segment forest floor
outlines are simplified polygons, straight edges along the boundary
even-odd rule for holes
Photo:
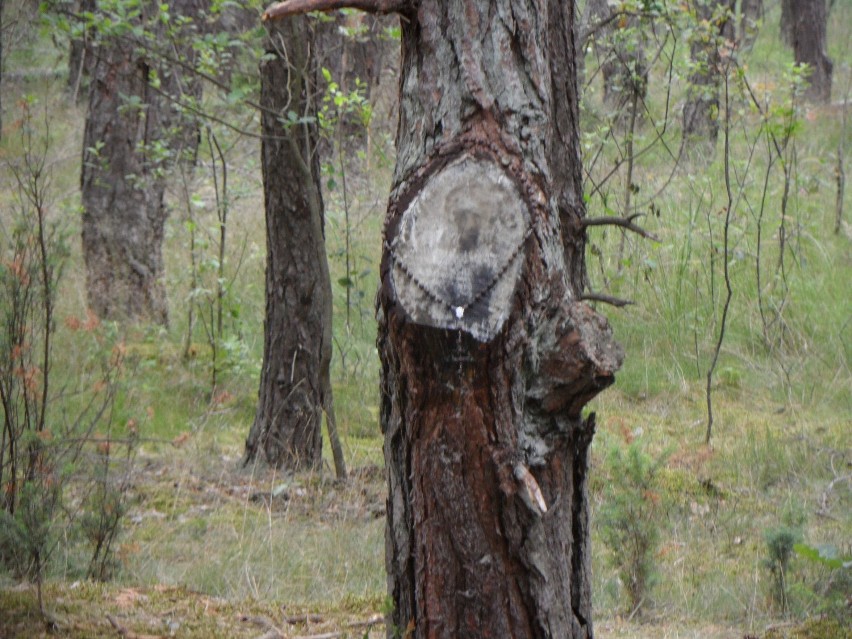
[[[104,583],[54,576],[42,586],[49,623],[39,614],[37,592],[34,584],[0,584],[0,639],[48,637],[204,638],[293,639],[371,638],[385,636],[382,580],[385,478],[381,467],[368,461],[352,469],[346,482],[336,481],[329,467],[316,474],[283,476],[272,469],[243,468],[235,455],[212,455],[202,433],[182,433],[169,444],[143,447],[133,464],[125,526],[117,555],[123,567],[112,582]],[[760,634],[740,626],[674,618],[663,611],[653,611],[640,618],[600,615],[594,629],[598,639],[720,639],[845,637],[849,634],[810,634],[795,623],[766,623]],[[268,573],[263,572],[252,549],[255,541],[258,548],[269,548]],[[357,552],[366,563],[367,580],[348,564]],[[335,552],[325,552],[316,540],[324,534],[331,538]],[[348,553],[332,540],[353,537],[356,541]],[[317,582],[318,591],[305,593],[299,582],[302,578]],[[228,555],[227,543],[235,546],[231,563],[220,558]],[[205,581],[205,570],[223,573]],[[362,544],[354,531],[367,532]],[[348,565],[343,573],[336,572],[340,564]]]

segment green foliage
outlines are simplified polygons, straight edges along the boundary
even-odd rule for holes
[[[53,149],[48,117],[41,121],[36,117],[37,103],[32,100],[21,101],[21,156],[11,165],[17,188],[11,221],[11,232],[0,226],[0,375],[0,406],[2,418],[0,445],[0,560],[17,575],[36,582],[40,609],[43,614],[42,584],[57,547],[67,543],[68,537],[58,533],[71,528],[82,507],[84,528],[94,510],[107,511],[115,496],[82,506],[65,495],[72,483],[85,486],[91,477],[82,461],[96,428],[111,425],[117,383],[123,364],[123,350],[114,342],[115,335],[95,321],[85,327],[77,319],[67,324],[70,329],[95,335],[94,347],[87,357],[75,362],[75,383],[52,384],[58,357],[54,345],[58,330],[56,315],[61,280],[69,254],[62,220],[53,219],[52,173],[47,162]],[[110,555],[109,544],[98,553],[104,562]],[[111,525],[115,530],[122,513],[118,512]]]
[[[616,445],[610,446],[606,460],[609,479],[604,490],[604,503],[597,517],[602,539],[610,549],[612,565],[617,568],[623,586],[628,596],[630,611],[635,612],[649,601],[657,578],[655,557],[660,541],[662,530],[662,517],[666,511],[660,486],[659,472],[666,462],[667,454],[652,458],[644,449],[641,440],[636,440],[624,448]]]
[[[57,542],[57,531],[54,525],[61,507],[61,486],[55,475],[55,471],[42,472],[40,477],[24,480],[18,488],[17,505],[13,513],[6,510],[0,511],[0,556],[5,564],[13,570],[15,575],[39,584],[44,576],[45,569]]]
[[[770,529],[764,533],[767,555],[764,564],[769,571],[772,582],[771,593],[773,601],[779,606],[785,615],[788,611],[788,585],[790,565],[794,547],[801,539],[801,531],[787,526],[782,526]]]

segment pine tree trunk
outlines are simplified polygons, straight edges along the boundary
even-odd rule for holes
[[[313,54],[313,31],[304,17],[272,23],[267,44],[268,58],[261,63],[262,141],[262,162],[267,225],[266,314],[264,357],[257,413],[246,444],[246,463],[259,457],[270,464],[294,470],[317,468],[321,462],[321,426],[324,407],[328,408],[329,425],[334,425],[330,380],[332,295],[325,246],[316,118],[317,104],[317,61]],[[287,111],[296,112],[305,122],[285,126]],[[341,457],[337,472],[345,474]]]
[[[83,211],[82,240],[87,276],[87,294],[90,308],[101,318],[167,324],[168,306],[163,280],[162,241],[167,212],[164,202],[166,177],[171,166],[185,154],[194,157],[198,142],[197,122],[185,117],[173,104],[173,100],[200,97],[200,82],[189,74],[182,77],[180,68],[164,63],[155,55],[144,55],[143,49],[124,39],[107,38],[95,45],[84,138],[81,182]],[[198,0],[185,0],[169,4],[173,19],[180,15],[196,16]],[[185,39],[176,39],[179,54],[191,59],[191,41],[185,33]],[[150,83],[155,73],[159,81],[157,88]]]
[[[791,43],[797,64],[807,64],[810,70],[805,98],[812,102],[825,103],[830,101],[831,93],[833,64],[827,55],[827,12],[826,0],[797,0],[792,6]]]
[[[781,0],[781,7],[780,30],[782,41],[787,45],[792,47],[794,34],[795,15],[796,11],[795,6],[800,0]]]
[[[690,44],[691,59],[694,69],[689,78],[689,86],[683,112],[683,136],[684,142],[696,158],[711,158],[718,137],[719,125],[721,79],[724,72],[721,51],[733,38],[733,23],[731,19],[734,0],[696,0],[693,5],[698,26]],[[710,32],[702,30],[703,25]],[[703,140],[704,144],[695,144]]]
[[[382,423],[389,485],[386,552],[389,590],[394,602],[388,636],[411,629],[411,637],[591,638],[592,634],[587,474],[594,419],[580,414],[584,403],[610,383],[621,359],[605,320],[580,302],[584,270],[583,211],[577,123],[578,108],[573,33],[574,2],[551,0],[543,8],[528,0],[480,2],[422,0],[404,20],[398,155],[386,226],[379,298],[379,351],[382,362]]]

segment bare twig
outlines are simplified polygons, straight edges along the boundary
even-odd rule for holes
[[[126,627],[122,625],[111,615],[107,613],[106,617],[110,624],[116,631],[118,635],[127,639],[160,639],[163,635],[156,635],[140,634],[127,629]]]
[[[610,225],[622,227],[648,239],[659,242],[660,238],[632,222],[637,218],[644,214],[636,213],[626,217],[614,217],[584,218],[580,223],[583,228]]]
[[[595,301],[605,303],[620,308],[625,306],[634,304],[635,302],[618,298],[604,294],[596,293],[585,293],[578,298],[582,301]]]
[[[708,417],[705,438],[705,444],[710,444],[713,422],[712,399],[712,378],[716,367],[726,331],[726,323],[732,297],[732,288],[729,271],[729,234],[732,211],[735,205],[731,186],[730,167],[730,104],[728,71],[726,69],[724,78],[725,98],[724,141],[724,177],[727,201],[723,235],[723,270],[726,294],[719,333],[710,367],[707,372],[706,385],[706,396]]]
[[[288,16],[318,11],[326,12],[341,9],[355,9],[370,13],[384,14],[397,13],[403,13],[412,8],[411,3],[404,0],[289,0],[274,4],[265,11],[262,17],[263,21],[279,19]]]

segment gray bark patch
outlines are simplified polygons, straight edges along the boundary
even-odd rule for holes
[[[481,342],[490,342],[496,335],[511,312],[512,299],[523,261],[523,250],[530,227],[530,214],[517,186],[497,164],[465,156],[450,164],[432,177],[403,212],[399,230],[390,247],[393,262],[392,281],[398,299],[413,323],[434,327],[466,331]]]

